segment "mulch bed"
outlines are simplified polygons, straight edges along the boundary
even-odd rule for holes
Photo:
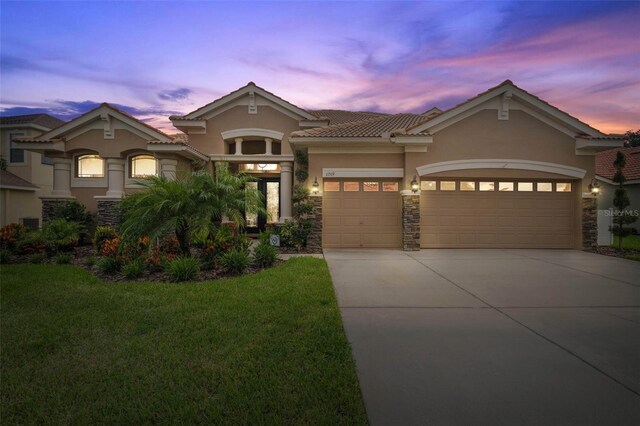
[[[586,251],[598,254],[615,257],[619,257],[624,258],[629,255],[640,255],[640,250],[634,249],[629,249],[619,250],[616,248],[608,246],[598,246],[597,248],[590,250],[584,250]]]
[[[136,281],[140,282],[145,281],[171,282],[169,275],[162,271],[145,270],[140,278],[132,279],[125,278],[122,273],[106,274],[98,273],[96,265],[90,266],[86,266],[86,259],[97,255],[92,245],[74,247],[70,264],[77,267],[87,270],[104,281],[119,282],[127,281],[129,282]],[[207,281],[236,276],[220,270],[201,270],[198,276],[194,281]],[[7,263],[14,264],[29,264],[29,260],[32,255],[12,255]],[[249,275],[257,273],[269,268],[261,268],[249,266],[243,275]],[[55,258],[45,256],[41,264],[50,264],[55,263]],[[284,260],[278,259],[273,266],[283,264]]]
[[[322,254],[322,249],[320,248],[310,248],[304,247],[299,250],[294,247],[284,247],[282,246],[277,248],[280,254]]]

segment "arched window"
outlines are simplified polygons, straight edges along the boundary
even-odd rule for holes
[[[82,155],[77,157],[76,163],[77,177],[84,178],[100,178],[104,177],[104,161],[99,155],[92,154],[88,155]]]
[[[130,178],[143,178],[151,176],[157,176],[157,163],[156,158],[150,155],[138,155],[130,157]]]

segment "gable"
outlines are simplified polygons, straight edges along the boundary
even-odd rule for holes
[[[134,133],[130,129],[118,127],[114,129],[114,139],[105,140],[103,130],[95,128],[86,130],[79,134],[75,135],[64,143],[66,152],[83,151],[90,151],[95,152],[104,157],[120,157],[123,152],[138,150],[147,150],[148,138],[143,137],[139,134]]]

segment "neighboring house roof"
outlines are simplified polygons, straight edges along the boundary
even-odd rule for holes
[[[43,112],[39,114],[35,114],[11,116],[0,116],[0,127],[32,127],[41,128],[44,130],[50,130],[62,125],[66,122]]]
[[[640,147],[633,147],[631,148],[618,148],[606,151],[600,152],[596,155],[596,174],[601,177],[612,180],[616,172],[613,163],[619,150],[626,156],[626,164],[623,169],[623,173],[627,181],[640,180]]]
[[[9,172],[5,170],[0,170],[0,189],[9,189],[29,191],[34,191],[39,189],[39,187]]]
[[[301,131],[296,131],[291,133],[292,137],[302,138],[307,137],[325,137],[329,138],[336,137],[379,137],[388,136],[392,133],[403,133],[404,129],[426,120],[424,116],[416,114],[397,114],[371,118],[355,122],[333,125]]]
[[[328,119],[330,125],[342,124],[365,120],[378,117],[389,116],[390,114],[375,112],[358,111],[358,112],[342,110],[328,109],[321,110],[309,110],[307,111],[320,119]]]
[[[248,84],[201,107],[183,116],[174,115],[169,117],[170,120],[196,120],[200,119],[208,113],[239,98],[248,94],[257,94],[279,105],[303,118],[313,120],[317,118],[312,114],[307,111],[276,95],[258,86],[253,82],[249,82]]]

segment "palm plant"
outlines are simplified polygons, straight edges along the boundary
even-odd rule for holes
[[[124,220],[120,229],[122,236],[126,238],[147,235],[153,239],[170,233],[174,234],[184,255],[190,255],[190,241],[193,235],[211,234],[214,228],[225,218],[239,225],[244,224],[244,213],[264,213],[262,195],[257,189],[251,188],[246,184],[253,179],[244,173],[233,174],[227,164],[223,163],[217,167],[215,176],[205,169],[196,170],[188,176],[171,180],[164,177],[151,177],[140,182],[144,189],[140,192],[129,195],[123,201]]]

